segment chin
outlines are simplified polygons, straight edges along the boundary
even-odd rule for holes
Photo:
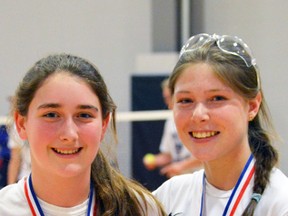
[[[86,174],[84,173],[89,173],[89,176],[91,171],[90,166],[88,170],[88,168],[84,168],[83,166],[73,164],[69,164],[71,165],[68,165],[64,167],[63,167],[57,171],[59,176],[67,178],[72,177],[83,176]]]

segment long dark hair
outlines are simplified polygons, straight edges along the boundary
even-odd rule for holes
[[[116,107],[109,93],[106,85],[102,77],[95,66],[82,58],[76,56],[65,54],[58,54],[54,55],[51,55],[40,60],[26,73],[16,92],[14,100],[14,112],[18,112],[21,116],[27,116],[29,106],[36,92],[41,86],[44,81],[50,76],[55,73],[66,72],[74,76],[79,77],[87,83],[98,97],[101,104],[102,114],[102,118],[105,119],[111,115],[111,119],[110,126],[116,142],[117,136],[116,132],[115,113]],[[149,206],[153,201],[160,215],[165,215],[160,204],[152,195],[151,193],[139,184],[134,181],[128,179],[121,175],[117,168],[113,168],[100,149],[95,159],[92,164],[91,171],[91,177],[95,188],[98,211],[100,215],[108,216],[112,216],[116,215],[121,216],[130,216],[145,215]],[[150,204],[147,200],[150,200]]]

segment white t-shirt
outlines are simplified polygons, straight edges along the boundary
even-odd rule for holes
[[[171,118],[170,118],[165,121],[163,133],[161,140],[160,147],[160,152],[165,153],[170,153],[173,161],[179,161],[183,160],[192,156],[188,149],[183,145],[179,139],[176,128],[174,122],[175,121]]]
[[[200,215],[203,179],[204,170],[203,169],[192,174],[186,174],[173,177],[165,182],[155,191],[153,193],[160,201],[164,206],[164,208],[169,215],[186,216],[198,216]],[[272,171],[270,178],[270,183],[267,185],[262,197],[255,210],[254,216],[288,216],[288,179],[279,169],[275,168]],[[217,216],[222,214],[229,198],[231,194],[232,190],[224,191],[218,189],[214,187],[206,181],[206,215],[211,216]],[[241,215],[250,201],[252,193],[252,188],[254,184],[254,176],[248,185],[234,215]]]
[[[25,181],[23,177],[18,183],[12,184],[5,187],[0,191],[0,215],[7,216],[31,216],[32,214],[27,199],[25,195],[24,186]],[[84,202],[79,205],[69,208],[60,207],[53,205],[49,204],[38,198],[38,200],[45,215],[46,216],[86,216],[87,212],[88,202],[88,198]],[[38,212],[36,205],[33,201],[33,199],[31,199],[34,211]],[[40,215],[39,212],[35,214]],[[93,199],[93,203],[95,202]]]
[[[25,193],[24,187],[25,181],[25,177],[16,183],[7,186],[0,190],[0,216],[31,216],[31,210],[28,203]],[[46,216],[86,216],[88,207],[88,199],[81,204],[73,207],[67,208],[52,205],[38,198],[39,203],[45,215]],[[146,196],[145,197],[148,203],[147,207],[147,211],[144,216],[155,216],[159,215],[158,213],[158,209],[155,202],[150,197]],[[30,195],[29,196],[34,210],[37,212],[37,207],[31,196],[29,189],[28,190]],[[95,202],[95,196],[93,196],[91,211],[90,215],[92,216]],[[137,197],[139,197],[139,201],[145,209],[142,198],[136,194]],[[35,214],[40,215],[39,213]]]

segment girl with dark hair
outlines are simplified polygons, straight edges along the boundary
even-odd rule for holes
[[[109,94],[105,83],[98,71],[92,64],[82,58],[65,54],[59,55],[52,55],[42,59],[33,66],[24,77],[16,92],[13,109],[15,123],[20,137],[29,143],[31,151],[31,175],[22,179],[16,184],[9,185],[0,191],[0,215],[6,216],[37,215],[59,215],[63,216],[74,215],[84,216],[99,215],[110,216],[165,215],[160,205],[152,194],[135,182],[127,179],[112,167],[99,148],[109,125],[116,139],[115,116],[116,107]]]
[[[155,196],[163,203],[166,211],[172,215],[211,215],[281,216],[288,215],[288,179],[276,166],[278,159],[278,154],[272,145],[273,129],[261,86],[259,70],[248,46],[239,37],[200,34],[190,38],[181,50],[179,60],[170,77],[169,84],[173,97],[173,109],[175,122],[179,136],[183,143],[197,159],[203,162],[204,169],[194,173],[175,177],[167,181],[154,192]]]

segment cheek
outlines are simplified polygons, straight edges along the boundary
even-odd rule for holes
[[[189,127],[185,125],[189,125],[189,117],[187,115],[180,111],[181,112],[174,112],[174,120],[178,135],[180,139],[183,143],[185,143],[184,139],[186,138],[187,134],[188,133],[184,132],[188,130],[185,128]]]
[[[51,125],[35,121],[33,122],[28,122],[26,128],[28,139],[29,142],[34,142],[47,141],[51,139],[54,139],[57,133],[57,128],[55,127],[51,127]]]
[[[214,116],[216,116],[219,121],[234,123],[234,124],[236,123],[241,124],[242,122],[245,123],[246,121],[246,115],[247,115],[245,111],[241,107],[241,105],[237,106],[239,107],[235,106],[228,106],[220,110],[215,111]]]
[[[189,113],[188,113],[184,111],[174,110],[174,119],[176,127],[179,131],[180,133],[184,128],[184,127],[187,123],[188,121],[189,123],[190,116],[189,118]]]
[[[80,134],[82,139],[85,140],[85,143],[92,143],[93,145],[96,144],[100,144],[102,135],[102,129],[101,125],[97,125],[92,127],[90,126],[84,126],[79,129]]]

